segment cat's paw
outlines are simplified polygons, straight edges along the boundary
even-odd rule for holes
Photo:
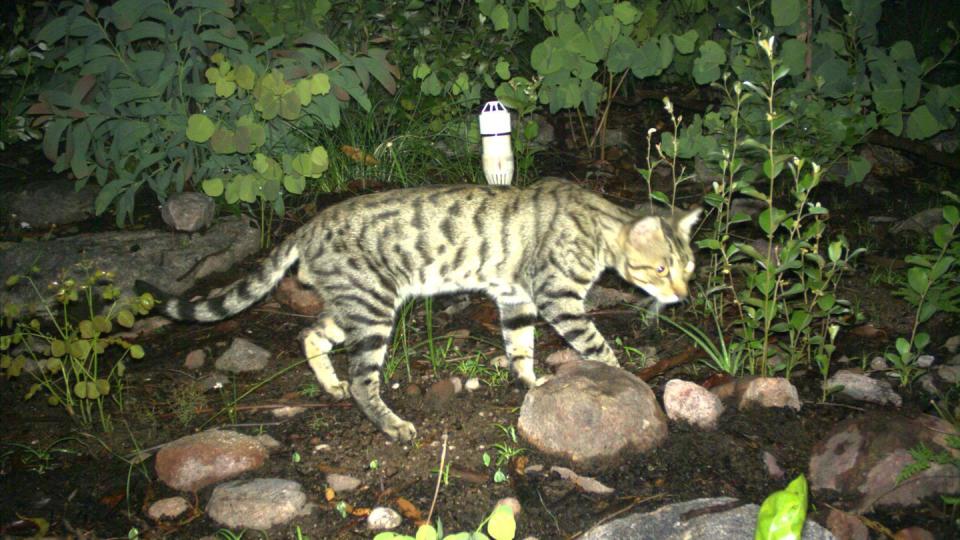
[[[416,429],[413,423],[403,420],[398,417],[396,417],[387,421],[381,430],[390,438],[399,442],[408,442],[416,438]]]
[[[551,375],[545,375],[536,379],[532,387],[538,387],[544,384],[553,378],[553,376]]]
[[[326,393],[336,400],[341,400],[350,396],[349,387],[349,383],[345,381],[340,381],[336,384],[324,388]]]

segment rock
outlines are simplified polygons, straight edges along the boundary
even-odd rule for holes
[[[703,498],[664,506],[648,513],[635,513],[597,526],[587,531],[581,538],[585,540],[684,540],[688,539],[739,540],[754,537],[759,506],[755,504],[746,504],[732,498]],[[833,535],[817,523],[808,519],[801,536],[802,540],[833,540]]]
[[[871,359],[870,364],[870,371],[884,371],[888,369],[889,365],[887,361],[884,357],[880,356],[876,356]]]
[[[942,208],[931,208],[922,211],[902,221],[891,227],[890,232],[894,234],[898,234],[909,231],[925,234],[929,234],[935,226],[943,222]]]
[[[957,353],[960,348],[960,335],[954,335],[946,340],[943,346],[949,353],[953,354]]]
[[[778,463],[776,458],[769,451],[764,451],[762,454],[762,459],[767,469],[767,471],[771,478],[778,479],[782,479],[784,476],[784,472]]]
[[[418,397],[422,395],[423,391],[420,386],[415,383],[410,383],[404,387],[403,391],[405,395],[413,397]]]
[[[264,370],[267,365],[272,353],[243,338],[235,338],[228,349],[216,359],[215,366],[216,370],[232,373],[239,373]]]
[[[266,433],[262,433],[254,438],[263,445],[269,452],[273,452],[280,449],[282,446],[280,442],[270,435]]]
[[[917,381],[919,384],[921,389],[928,394],[935,395],[940,393],[940,390],[936,384],[935,379],[933,375],[929,373],[925,373],[918,378]],[[940,366],[943,367],[950,367],[948,366]]]
[[[937,376],[946,382],[952,384],[956,384],[960,379],[960,365],[950,364],[952,365],[942,365],[937,367],[936,372]]]
[[[709,430],[716,429],[718,420],[724,409],[722,402],[717,396],[698,384],[673,378],[665,384],[663,396],[664,408],[668,418],[674,421],[683,421],[700,428]]]
[[[307,410],[305,407],[299,406],[284,406],[270,409],[270,413],[277,418],[291,418],[301,414]]]
[[[114,272],[114,284],[126,294],[132,293],[134,281],[138,279],[144,280],[172,294],[180,294],[193,286],[198,279],[226,270],[259,250],[260,237],[258,229],[251,227],[246,219],[234,218],[218,222],[204,234],[188,235],[159,231],[124,231],[82,234],[73,236],[33,242],[22,242],[0,252],[0,281],[15,272],[23,272],[36,265],[38,271],[33,274],[33,279],[41,291],[45,291],[48,283],[61,278],[61,273],[79,280],[85,280],[89,270],[84,270],[79,263],[86,261],[94,269]],[[35,292],[25,279],[12,287],[0,288],[0,304],[15,303],[35,311],[50,299],[38,300]]]
[[[438,410],[444,408],[454,397],[456,393],[456,387],[450,378],[437,381],[428,388],[425,394],[423,402],[427,406]]]
[[[513,497],[506,497],[497,501],[497,503],[493,506],[496,508],[502,505],[509,506],[515,517],[522,512],[522,507],[520,502],[517,498]]]
[[[929,496],[960,492],[960,479],[951,466],[934,464],[928,469],[897,485],[895,480],[904,467],[914,462],[909,452],[921,443],[934,452],[946,450],[945,434],[952,433],[950,424],[941,419],[926,415],[910,418],[880,414],[870,414],[849,419],[839,424],[814,446],[810,459],[808,476],[811,490],[824,497],[829,493],[849,502],[857,512],[871,511],[875,506],[894,507],[912,506]]]
[[[738,409],[742,410],[753,406],[787,408],[800,410],[801,406],[797,390],[787,379],[779,377],[762,377],[746,376],[714,387],[710,390],[724,402],[735,403]]]
[[[190,370],[198,370],[203,367],[207,357],[207,352],[199,348],[188,353],[184,361],[184,368]]]
[[[51,225],[63,225],[83,221],[95,215],[94,203],[99,190],[90,184],[78,190],[78,182],[60,178],[19,183],[14,190],[3,190],[0,194],[0,200],[4,201],[2,221],[18,224],[23,228],[47,227]]]
[[[203,391],[218,390],[225,387],[230,384],[230,377],[224,373],[217,372],[213,372],[198,380],[197,383]]]
[[[464,387],[467,391],[472,392],[477,391],[480,387],[480,380],[476,377],[471,377],[464,383]]]
[[[297,279],[291,276],[286,276],[278,285],[274,293],[274,297],[276,300],[296,313],[303,315],[314,316],[319,314],[323,309],[324,303],[322,298],[312,290],[303,286]]]
[[[572,483],[582,490],[589,493],[604,495],[613,493],[614,489],[607,486],[595,479],[580,475],[568,468],[559,466],[552,466],[551,471],[558,474],[562,479]]]
[[[374,507],[371,511],[367,518],[367,528],[372,531],[385,530],[390,530],[399,526],[402,522],[402,518],[398,512],[390,508],[384,507]]]
[[[898,531],[893,535],[894,540],[936,540],[935,536],[929,531],[920,527],[908,527]]]
[[[338,493],[352,491],[360,487],[361,481],[358,479],[348,475],[333,473],[326,474],[326,481],[328,486]]]
[[[532,445],[544,453],[569,460],[575,464],[585,466],[600,466],[612,462],[619,454],[630,451],[645,452],[659,445],[667,435],[667,420],[650,388],[637,377],[622,369],[597,362],[574,362],[566,365],[552,378],[540,386],[530,389],[524,399],[518,421],[518,431]]]
[[[637,294],[630,292],[626,292],[615,289],[599,286],[593,286],[588,292],[585,302],[585,310],[590,311],[615,306],[625,303],[631,303],[635,302],[640,298]]]
[[[555,369],[564,364],[572,362],[578,362],[583,360],[578,353],[572,349],[566,348],[554,352],[548,355],[545,360],[545,363]]]
[[[458,394],[462,392],[464,387],[463,381],[458,377],[455,376],[450,378],[450,381],[453,386],[454,390],[454,394]]]
[[[147,513],[150,518],[155,520],[174,519],[186,512],[190,507],[189,503],[182,497],[177,496],[161,499],[155,502],[149,506]]]
[[[855,400],[879,404],[892,404],[898,407],[902,405],[902,398],[892,388],[889,382],[874,379],[858,371],[852,370],[840,370],[835,373],[823,383],[829,391]],[[843,387],[837,391],[833,389]]]
[[[161,215],[164,222],[175,230],[185,232],[195,232],[208,227],[213,221],[215,210],[215,205],[213,199],[203,193],[193,192],[183,192],[170,195],[161,207]]]
[[[510,362],[508,358],[504,355],[499,355],[490,360],[491,366],[500,369],[510,369]]]
[[[869,530],[863,522],[855,515],[834,508],[829,511],[826,522],[827,527],[835,537],[841,540],[869,540]]]
[[[916,365],[921,368],[926,369],[933,365],[935,359],[934,355],[925,354],[919,355],[916,359]]]
[[[248,529],[265,530],[276,525],[284,524],[298,516],[308,515],[312,509],[300,484],[294,481],[274,478],[232,481],[219,485],[214,489],[207,506],[207,515],[218,524],[235,529]]]
[[[258,468],[262,465],[268,455],[267,449],[255,438],[232,431],[214,429],[187,436],[167,444],[157,453],[155,466],[158,478],[165,484],[176,490],[194,492],[204,487]]]

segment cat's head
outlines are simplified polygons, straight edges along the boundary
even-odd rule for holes
[[[701,214],[701,209],[697,208],[686,212],[677,210],[672,216],[647,216],[627,225],[620,236],[621,258],[616,268],[623,278],[644,290],[662,304],[674,303],[688,297],[688,282],[695,269],[694,257],[690,245],[691,234]]]

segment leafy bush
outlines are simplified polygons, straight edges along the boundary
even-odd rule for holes
[[[44,57],[43,53],[45,46],[41,44],[31,46],[27,39],[28,7],[25,2],[15,2],[16,17],[0,20],[0,64],[0,95],[5,96],[0,103],[0,151],[15,142],[41,138],[39,131],[29,124],[25,114],[29,106],[28,95],[35,90],[37,72]]]
[[[276,51],[279,38],[255,45],[233,24],[234,13],[225,0],[123,0],[98,8],[91,4],[68,3],[62,14],[45,25],[36,37],[51,46],[49,57],[58,70],[31,111],[45,126],[43,150],[58,172],[69,169],[81,184],[94,179],[102,187],[96,201],[97,214],[113,205],[120,225],[132,214],[135,194],[146,184],[161,200],[170,192],[199,187],[205,180],[207,190],[216,193],[219,177],[227,201],[261,202],[282,211],[281,186],[294,193],[303,189],[304,181],[323,171],[324,151],[311,144],[310,131],[338,126],[341,107],[352,100],[368,111],[371,107],[366,92],[371,76],[389,90],[396,85],[384,52],[372,49],[361,55],[346,54],[324,35],[314,34],[298,39],[293,50]],[[265,146],[271,152],[255,152]]]

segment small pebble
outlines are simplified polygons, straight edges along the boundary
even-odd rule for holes
[[[520,503],[518,499],[514,497],[506,497],[499,500],[494,506],[494,508],[504,505],[509,506],[515,516],[520,514],[522,508]]]
[[[399,526],[402,522],[402,517],[393,509],[385,507],[374,507],[371,511],[367,519],[367,527],[371,530],[390,530]]]
[[[917,357],[916,363],[918,367],[923,368],[929,368],[934,362],[934,355],[925,354]]]
[[[478,378],[472,377],[466,381],[465,386],[466,390],[470,392],[477,391],[480,387],[480,382]]]

